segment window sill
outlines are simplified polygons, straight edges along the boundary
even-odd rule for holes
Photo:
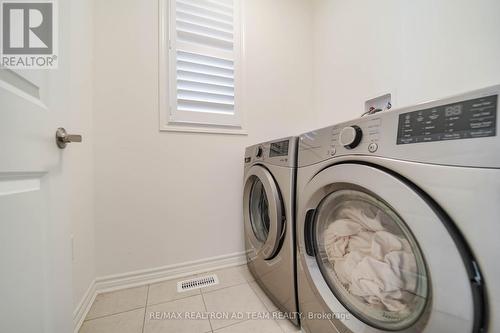
[[[160,131],[165,132],[174,132],[197,133],[218,134],[233,135],[248,135],[247,131],[241,128],[234,128],[236,129],[227,128],[194,126],[174,125],[170,124],[168,125],[163,125],[160,127]]]

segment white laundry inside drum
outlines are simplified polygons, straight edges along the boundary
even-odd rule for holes
[[[385,329],[402,329],[411,325],[418,319],[425,307],[427,296],[427,276],[422,256],[415,240],[399,216],[388,206],[373,196],[360,191],[350,190],[340,190],[327,197],[318,209],[316,235],[320,266],[324,275],[326,275],[329,286],[344,305],[362,320],[373,326]]]

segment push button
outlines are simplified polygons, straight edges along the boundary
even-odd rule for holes
[[[378,145],[376,143],[372,142],[373,143],[370,143],[368,147],[368,151],[372,153],[376,152],[378,148]]]

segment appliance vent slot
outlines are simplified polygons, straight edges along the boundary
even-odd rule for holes
[[[181,281],[180,280],[177,284],[177,291],[179,292],[183,292],[191,290],[198,289],[214,285],[218,285],[219,281],[216,274],[213,274],[205,276]]]

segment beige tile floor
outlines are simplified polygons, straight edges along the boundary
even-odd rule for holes
[[[277,308],[256,283],[245,265],[215,271],[219,279],[219,284],[214,286],[186,292],[178,293],[176,285],[178,281],[188,279],[194,276],[147,285],[98,295],[87,316],[79,332],[84,333],[165,333],[174,332],[205,333],[209,332],[226,333],[260,332],[264,333],[301,332],[286,319],[275,319],[277,315]],[[231,317],[217,318],[208,318],[199,314],[223,314],[228,312]],[[254,317],[250,319],[246,312],[252,313]],[[181,318],[166,318],[176,316],[179,312]],[[184,318],[186,313],[195,318]],[[199,274],[206,275],[213,272]]]

